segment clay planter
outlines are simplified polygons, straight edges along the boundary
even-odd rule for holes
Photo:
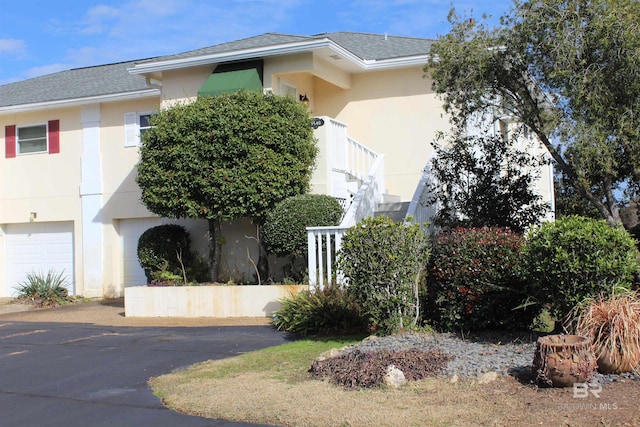
[[[583,383],[589,381],[595,373],[596,365],[596,358],[593,352],[591,340],[586,337],[575,335],[549,335],[538,338],[533,364],[534,368],[537,372],[537,380],[556,387],[568,387],[576,383]]]

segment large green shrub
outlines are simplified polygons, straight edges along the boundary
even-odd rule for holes
[[[458,228],[437,235],[434,241],[430,258],[427,285],[427,304],[429,321],[438,328],[448,330],[475,330],[493,327],[504,327],[517,328],[528,327],[535,316],[534,308],[530,307],[517,308],[526,299],[525,286],[519,267],[520,251],[523,240],[523,236],[504,228]]]
[[[268,213],[264,224],[261,229],[263,243],[269,252],[282,257],[290,257],[292,279],[300,281],[302,275],[295,270],[295,259],[306,256],[307,248],[307,236],[306,227],[315,226],[330,226],[337,225],[342,217],[343,211],[338,201],[333,197],[327,195],[311,194],[289,197],[277,205]]]
[[[418,291],[420,282],[429,254],[428,240],[418,224],[408,225],[393,222],[390,218],[383,216],[372,218],[366,218],[345,232],[342,242],[342,247],[338,255],[338,266],[348,281],[347,292],[354,297],[373,327],[378,328],[380,333],[389,334],[417,325],[420,316]]]
[[[354,298],[346,293],[343,289],[336,285],[329,285],[324,288],[310,291],[303,291],[289,298],[282,299],[280,309],[274,313],[273,324],[279,330],[295,333],[304,336],[321,333],[325,334],[332,333],[360,332],[366,330],[366,321],[361,315]]]
[[[573,307],[587,297],[594,297],[601,293],[611,293],[614,287],[630,287],[634,276],[639,267],[635,242],[628,232],[621,228],[613,228],[606,221],[574,216],[568,216],[553,222],[546,223],[530,231],[523,252],[531,294],[540,305],[549,309],[554,316],[560,320],[570,313]]]
[[[158,277],[173,278],[170,282],[174,284],[182,282],[185,274],[189,281],[208,281],[208,269],[205,262],[190,250],[191,239],[188,231],[182,226],[175,224],[165,224],[150,228],[143,233],[139,239],[137,249],[138,259],[144,271],[149,283],[153,280],[158,280]]]

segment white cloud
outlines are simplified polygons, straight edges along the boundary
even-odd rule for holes
[[[78,23],[79,27],[77,31],[81,34],[88,35],[100,34],[104,32],[108,22],[118,18],[120,15],[120,11],[114,7],[103,5],[98,5],[89,9],[83,19]]]
[[[9,55],[16,55],[20,56],[25,54],[26,50],[26,44],[24,40],[16,39],[0,39],[0,56],[5,54]]]

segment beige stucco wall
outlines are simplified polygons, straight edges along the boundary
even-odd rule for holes
[[[6,159],[3,150],[0,161],[0,223],[10,223],[29,222],[29,212],[37,212],[37,221],[51,221],[70,220],[77,213],[79,206],[78,190],[80,179],[80,164],[78,160],[82,149],[82,132],[79,109],[68,108],[53,111],[49,110],[39,112],[5,115],[0,117],[0,146],[5,147],[5,126],[10,125],[24,126],[42,124],[50,120],[60,120],[60,154],[39,153],[18,155],[14,158]]]
[[[440,102],[430,88],[431,82],[423,77],[424,73],[420,67],[414,68],[353,75],[351,90],[344,90],[316,78],[312,110],[317,115],[327,115],[347,124],[349,136],[377,152],[385,155],[385,169],[387,193],[400,196],[402,200],[410,200],[432,150],[430,143],[438,130],[447,130],[449,126]]]
[[[80,156],[82,149],[82,130],[79,107],[43,111],[0,115],[0,146],[3,150],[0,154],[0,227],[8,224],[29,223],[31,212],[35,212],[36,216],[33,222],[47,222],[72,221],[74,225],[74,247],[81,247],[82,231],[80,226],[81,216],[79,191],[80,177]],[[60,153],[55,154],[43,153],[26,154],[7,159],[4,152],[5,142],[5,125],[25,126],[43,124],[50,120],[60,120]],[[76,249],[74,257],[74,275],[76,279],[75,288],[78,293],[82,291],[82,253]],[[4,289],[7,272],[4,262],[5,257],[0,257],[0,289]],[[0,231],[0,249],[5,247],[5,236]]]
[[[216,66],[207,66],[167,71],[163,72],[162,77],[162,107],[165,108],[177,102],[183,101],[187,102],[197,96],[198,91]]]
[[[139,147],[125,147],[124,138],[124,113],[133,112],[141,113],[148,112],[156,112],[159,108],[159,101],[156,97],[134,101],[105,104],[101,106],[100,138],[103,168],[103,193],[108,205],[104,207],[107,215],[119,217],[139,216],[140,212],[137,207],[130,204],[131,198],[139,199],[140,191],[135,181],[135,166],[139,160]],[[119,197],[123,197],[122,202],[114,201],[117,205],[115,210],[110,208],[109,201]]]

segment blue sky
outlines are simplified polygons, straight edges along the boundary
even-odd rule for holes
[[[145,58],[181,52],[270,32],[305,35],[337,31],[350,31],[433,38],[448,32],[447,14],[452,5],[460,12],[472,13],[477,18],[484,13],[498,17],[510,9],[513,0],[329,0],[319,1],[297,0],[116,0],[102,2],[89,0],[58,0],[54,1],[0,0],[0,85],[72,68]]]

